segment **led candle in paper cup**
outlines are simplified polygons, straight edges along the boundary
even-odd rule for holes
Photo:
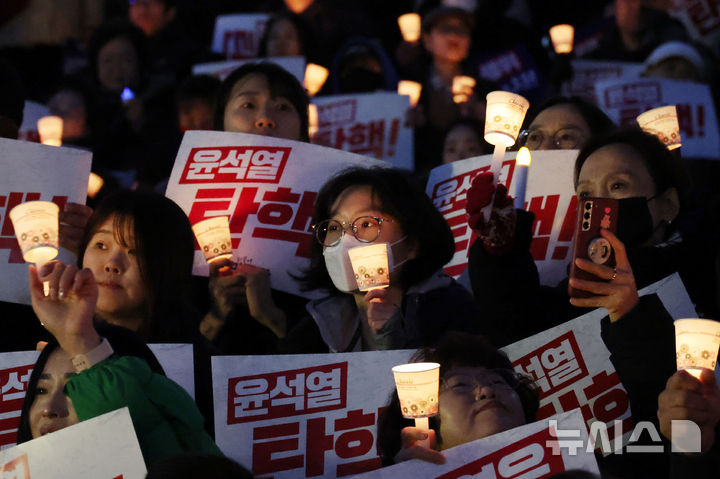
[[[473,92],[473,90],[476,84],[476,81],[473,77],[460,75],[462,76],[454,76],[452,86],[453,99],[455,103],[462,103],[468,101]]]
[[[554,51],[558,54],[566,54],[571,53],[573,49],[574,33],[574,28],[572,25],[564,24],[556,25],[550,28],[549,32]]]
[[[232,257],[232,244],[228,216],[220,216],[211,218],[195,223],[192,227],[194,233],[205,258],[208,263],[220,259]]]
[[[88,189],[87,196],[90,198],[94,198],[99,192],[102,188],[104,184],[104,179],[99,175],[93,172],[90,172],[88,184]]]
[[[647,111],[638,116],[636,120],[643,131],[657,136],[670,151],[681,146],[681,137],[677,115],[676,107],[673,105],[657,108]]]
[[[46,116],[39,119],[37,122],[38,131],[40,138],[42,144],[53,146],[62,146],[63,119],[58,116]]]
[[[398,17],[398,22],[404,41],[409,42],[415,42],[420,39],[421,27],[421,19],[419,14],[415,13],[407,13]]]
[[[422,89],[422,85],[417,82],[406,80],[402,80],[398,82],[398,94],[402,95],[406,95],[410,97],[410,104],[412,107],[416,106],[421,94]]]
[[[58,218],[59,208],[55,203],[47,201],[30,201],[14,207],[9,213],[24,260],[35,264],[39,269],[45,263],[56,257],[58,253],[58,229],[59,225]]]
[[[403,417],[410,419],[419,419],[426,418],[436,415],[438,411],[439,377],[440,363],[410,363],[392,367],[397,391]]]
[[[325,67],[312,63],[307,63],[304,80],[305,86],[310,96],[314,96],[322,87],[326,80],[330,72]]]
[[[675,328],[677,365],[678,371],[682,369],[699,378],[702,369],[714,370],[720,344],[720,322],[703,319],[679,319],[674,322]]]
[[[348,252],[358,286],[359,291],[368,291],[374,289],[385,288],[389,286],[389,281],[387,243],[380,243],[363,246],[359,246],[349,249]]]
[[[494,91],[487,94],[486,120],[485,124],[484,139],[489,143],[496,146],[510,147],[515,144],[527,111],[529,107],[529,103],[524,97],[510,92],[502,91]]]

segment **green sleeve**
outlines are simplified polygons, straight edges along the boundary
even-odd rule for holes
[[[82,421],[124,407],[128,407],[145,461],[149,465],[161,459],[185,453],[223,454],[203,428],[203,418],[192,399],[182,387],[166,377],[152,372],[146,362],[139,358],[131,356],[119,357],[115,355],[70,378],[66,386],[66,393],[71,399],[78,417]]]

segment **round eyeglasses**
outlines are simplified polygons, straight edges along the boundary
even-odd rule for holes
[[[449,391],[455,394],[471,394],[484,387],[490,387],[496,390],[513,390],[517,388],[519,384],[518,379],[513,370],[500,368],[490,369],[479,375],[453,374],[447,378],[440,379],[440,393]]]
[[[521,131],[518,141],[519,146],[525,146],[531,150],[536,150],[541,148],[545,142],[546,138],[550,138],[553,148],[560,149],[575,149],[584,141],[585,137],[581,131],[575,128],[564,128],[555,132],[551,138],[541,130],[537,129]]]
[[[361,242],[368,243],[375,241],[380,236],[381,226],[383,222],[393,222],[393,220],[379,217],[369,216],[362,216],[355,219],[349,224],[334,219],[330,219],[322,221],[313,226],[316,239],[321,245],[328,247],[338,244],[341,240],[346,230],[350,228],[357,240]]]

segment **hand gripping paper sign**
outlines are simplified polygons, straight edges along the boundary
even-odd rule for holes
[[[212,357],[216,442],[225,454],[252,470],[256,477],[292,478],[303,477],[340,477],[378,469],[382,463],[376,449],[378,415],[395,389],[391,366],[408,362],[413,350],[397,350],[313,355],[251,356]]]
[[[30,304],[30,297],[27,285],[27,267],[10,218],[10,211],[22,203],[40,200],[54,202],[61,212],[67,201],[85,204],[92,153],[69,148],[47,146],[38,144],[0,138],[0,149],[3,153],[0,157],[0,301]],[[68,263],[75,263],[74,255],[60,246],[57,258]]]
[[[235,257],[253,265],[269,269],[273,288],[295,294],[303,294],[288,273],[297,273],[308,265],[309,252],[314,238],[310,225],[316,193],[328,179],[338,172],[349,167],[390,166],[384,162],[346,152],[293,141],[242,133],[191,131],[184,135],[165,195],[175,201],[187,214],[192,225],[212,217],[229,216],[233,252]],[[197,244],[193,273],[208,275],[208,265]]]
[[[437,465],[415,459],[357,476],[358,479],[393,479],[401,477],[444,479],[494,478],[532,478],[549,477],[570,469],[581,470],[599,474],[594,454],[579,446],[587,444],[587,430],[583,422],[582,414],[577,409],[550,418],[525,425],[454,447],[443,451],[447,461],[444,465]],[[558,431],[572,431],[576,433],[570,446],[563,447],[566,441],[559,440]]]
[[[531,253],[538,267],[542,284],[555,285],[567,275],[566,268],[572,252],[572,240],[576,218],[577,203],[573,183],[573,169],[578,150],[553,150],[549,151],[532,151],[532,162],[526,169],[525,208],[535,214],[535,221],[532,226],[533,238],[531,245]],[[483,155],[439,166],[431,171],[425,191],[448,222],[455,238],[456,249],[453,258],[445,267],[445,273],[457,277],[466,270],[468,250],[477,237],[468,225],[465,209],[467,192],[475,176],[490,169],[492,155]],[[516,158],[518,152],[506,152],[499,177],[499,182],[507,186],[511,196],[516,197],[518,188]]]
[[[147,472],[128,409],[123,408],[112,412],[90,419],[11,448],[0,451],[0,477],[5,478],[32,479],[73,479],[81,477],[116,479],[144,479]]]

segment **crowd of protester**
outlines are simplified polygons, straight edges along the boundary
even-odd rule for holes
[[[287,354],[417,349],[413,360],[441,363],[440,411],[429,434],[403,421],[397,396],[392,397],[378,424],[378,443],[384,466],[414,458],[443,464],[442,450],[535,421],[539,391],[530,379],[516,373],[500,348],[596,309],[606,308],[600,335],[628,395],[635,421],[651,421],[669,439],[672,419],[693,419],[702,431],[702,453],[597,457],[602,477],[716,477],[720,472],[720,392],[711,373],[697,379],[676,369],[673,321],[656,295],[639,296],[637,291],[677,271],[699,316],[720,321],[720,169],[713,160],[682,158],[682,149],[670,151],[654,136],[616,124],[590,100],[560,95],[560,82],[573,77],[569,62],[547,47],[547,28],[558,23],[574,24],[579,39],[590,38],[582,58],[641,63],[643,76],[709,84],[713,99],[718,92],[717,45],[699,43],[669,11],[670,2],[639,0],[552,1],[508,0],[405,1],[275,0],[252,1],[114,0],[65,2],[61,12],[51,0],[11,0],[0,4],[0,137],[18,139],[26,100],[42,104],[64,121],[63,145],[93,152],[92,170],[106,180],[101,193],[83,205],[68,203],[60,217],[60,244],[77,254],[77,265],[55,261],[29,270],[32,307],[2,302],[0,352],[30,350],[43,343],[23,405],[18,443],[128,405],[150,477],[251,477],[250,472],[223,457],[214,441],[210,357],[221,354]],[[329,69],[329,77],[317,96],[395,90],[400,79],[422,83],[422,96],[405,118],[414,131],[414,172],[380,168],[352,168],[332,177],[318,192],[312,218],[314,239],[308,268],[294,277],[303,291],[323,292],[311,300],[272,288],[269,271],[260,264],[211,263],[209,278],[192,276],[194,238],[187,215],[163,194],[185,130],[244,132],[309,143],[309,94],[295,77],[274,63],[250,62],[223,79],[191,73],[193,64],[226,59],[210,49],[214,20],[219,14],[270,13],[256,57],[302,56]],[[429,171],[439,165],[492,152],[483,138],[486,94],[500,86],[478,74],[480,63],[509,48],[522,48],[539,77],[536,88],[522,92],[532,103],[517,144],[534,150],[579,149],[572,180],[578,198],[603,197],[619,199],[621,221],[615,233],[601,232],[615,253],[615,268],[580,259],[572,266],[597,279],[566,278],[557,285],[542,285],[530,251],[536,216],[514,206],[506,188],[486,172],[476,177],[467,195],[467,220],[477,237],[468,254],[469,289],[442,271],[455,252],[453,232],[423,190]],[[366,243],[387,243],[391,287],[358,292],[347,250]],[[145,343],[190,343],[194,345],[195,401],[168,378]],[[422,16],[421,39],[404,42],[395,19],[412,10]],[[457,74],[475,77],[474,93],[463,103],[454,102],[451,83]],[[493,401],[494,407],[475,410],[482,401]]]

